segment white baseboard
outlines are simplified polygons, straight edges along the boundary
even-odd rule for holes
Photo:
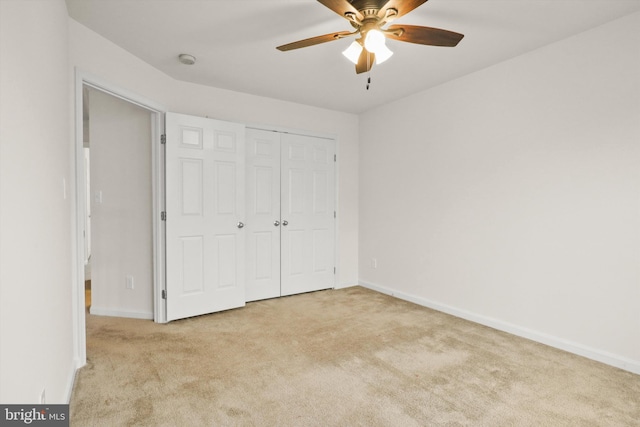
[[[443,304],[368,282],[360,281],[360,285],[366,288],[442,312],[499,330],[553,347],[640,375],[640,361],[636,361],[597,349],[525,328],[500,320],[480,315]]]
[[[143,312],[131,311],[115,310],[107,308],[97,307],[92,305],[90,308],[90,314],[93,315],[105,316],[118,317],[130,318],[150,320],[154,319],[152,312]]]
[[[80,368],[78,365],[78,361],[74,359],[72,368],[70,371],[69,377],[67,380],[67,384],[65,396],[66,396],[66,404],[70,404],[71,399],[73,391],[75,385],[75,381],[77,373]]]

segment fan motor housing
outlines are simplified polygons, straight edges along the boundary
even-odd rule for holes
[[[384,4],[386,4],[388,0],[349,0],[350,4],[356,9],[362,13],[365,17],[370,14],[376,14]]]

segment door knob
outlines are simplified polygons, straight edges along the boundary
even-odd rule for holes
[[[280,225],[280,223],[277,219],[275,222],[274,220],[274,226],[276,226],[276,227]]]
[[[246,225],[242,222],[238,222],[237,227],[237,228],[241,229]]]
[[[288,221],[284,220],[282,223],[283,226],[287,226],[288,225]]]

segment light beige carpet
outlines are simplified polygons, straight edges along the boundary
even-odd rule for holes
[[[640,376],[611,367],[359,287],[355,287],[251,303],[244,308],[160,325],[141,320],[87,316],[88,365],[79,371],[71,402],[71,426],[636,426],[640,425]]]

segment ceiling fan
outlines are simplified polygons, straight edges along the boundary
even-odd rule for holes
[[[341,31],[298,41],[277,47],[281,52],[315,45],[352,36],[359,37],[342,53],[355,64],[356,73],[368,72],[372,68],[374,61],[378,64],[385,61],[393,54],[385,45],[385,38],[412,43],[435,46],[455,47],[465,35],[436,28],[401,24],[385,26],[392,21],[408,13],[428,0],[317,0],[322,4],[346,19],[356,30],[352,32]]]

